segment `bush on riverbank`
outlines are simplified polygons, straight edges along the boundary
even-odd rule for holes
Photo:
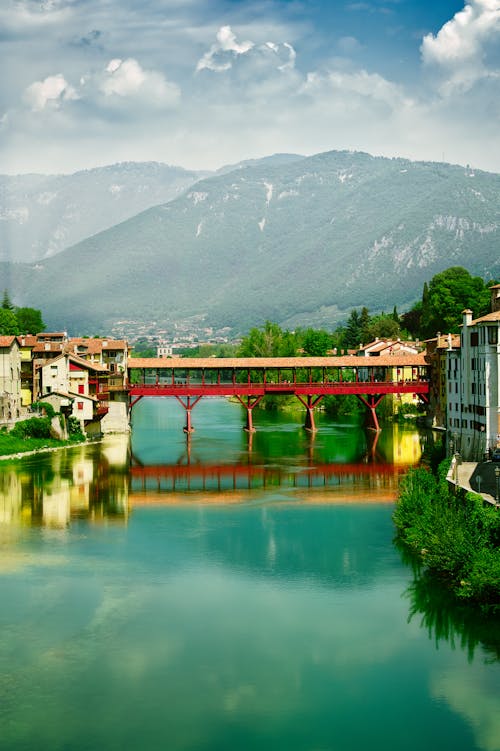
[[[31,438],[51,438],[51,421],[49,417],[35,417],[17,422],[11,430],[10,435],[16,438],[24,439]]]
[[[53,433],[51,426],[51,416],[30,418],[26,420],[18,421],[9,432],[5,429],[0,430],[0,456],[6,456],[49,448],[61,447],[85,440],[79,421],[71,416],[68,420],[68,426],[69,440],[58,439]]]
[[[456,597],[480,603],[485,609],[500,611],[500,514],[497,509],[484,503],[482,497],[474,493],[461,491],[452,492],[446,480],[446,473],[449,465],[447,461],[440,464],[437,476],[423,469],[411,470],[403,481],[393,518],[397,528],[397,540],[415,555],[420,565],[448,582]]]

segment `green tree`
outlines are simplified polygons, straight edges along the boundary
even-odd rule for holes
[[[300,339],[300,343],[305,355],[318,357],[321,356],[325,356],[332,346],[332,339],[331,334],[324,330],[317,330],[310,328],[301,334]]]
[[[490,293],[488,287],[480,277],[472,277],[468,271],[461,267],[451,267],[433,277],[426,293],[425,286],[422,301],[421,334],[422,338],[430,338],[436,336],[437,332],[448,333],[457,333],[462,320],[462,311],[467,308],[472,310],[475,318],[489,312],[490,302]]]
[[[420,337],[421,325],[421,321],[423,305],[422,301],[418,301],[410,310],[401,315],[401,327],[410,335],[416,338]]]
[[[21,334],[35,334],[44,331],[45,325],[42,319],[41,313],[39,310],[27,307],[15,308],[15,315],[17,319],[19,332]]]
[[[294,335],[287,331],[283,331],[278,324],[268,321],[265,324],[262,328],[252,328],[247,336],[243,338],[238,351],[238,356],[243,357],[263,357],[296,356],[296,343]]]
[[[367,328],[368,341],[372,341],[377,338],[396,339],[400,333],[400,324],[394,319],[393,315],[383,314],[371,317],[370,322]]]
[[[18,322],[15,314],[12,310],[2,307],[0,310],[0,335],[15,335],[19,334]]]
[[[353,309],[347,321],[343,342],[343,346],[349,348],[357,348],[361,342],[362,338],[362,330],[361,326],[360,315],[356,309]]]
[[[10,299],[9,294],[7,289],[5,289],[3,294],[2,303],[2,309],[8,310],[12,310],[15,308],[14,307]]]

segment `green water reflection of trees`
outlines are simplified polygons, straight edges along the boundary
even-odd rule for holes
[[[405,594],[410,602],[409,621],[421,615],[420,625],[427,629],[429,636],[438,646],[440,642],[447,642],[454,648],[458,646],[467,653],[469,661],[473,659],[476,649],[480,647],[491,661],[500,661],[500,616],[484,614],[468,604],[457,602],[443,583],[429,571],[420,571],[418,567],[414,569],[415,577]]]

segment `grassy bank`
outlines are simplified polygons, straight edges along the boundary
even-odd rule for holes
[[[413,559],[424,570],[446,582],[456,598],[477,603],[484,609],[500,612],[500,514],[497,509],[485,503],[479,494],[462,491],[452,492],[446,480],[449,461],[441,463],[435,475],[424,469],[411,470],[403,481],[393,518],[397,529],[397,542],[412,554]]]
[[[83,437],[67,440],[61,440],[50,438],[31,438],[21,439],[8,434],[0,433],[0,458],[14,456],[18,454],[42,450],[42,449],[57,448],[73,445],[82,441]]]
[[[49,405],[43,405],[49,413],[17,422],[9,432],[5,427],[0,430],[0,457],[3,457],[52,448],[57,448],[74,444],[85,440],[78,422],[71,417],[67,422],[69,436],[66,441],[55,437],[51,424],[51,420],[54,416],[54,409]],[[61,422],[66,419],[59,415]]]

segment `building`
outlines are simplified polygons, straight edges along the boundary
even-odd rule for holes
[[[162,341],[157,345],[157,357],[160,358],[172,357],[173,353],[173,349],[172,346]]]
[[[20,348],[16,336],[10,335],[0,335],[0,424],[6,425],[12,423],[21,416],[21,361]]]
[[[458,451],[467,459],[480,459],[488,452],[500,445],[500,407],[499,403],[500,385],[500,285],[493,285],[491,289],[491,313],[473,320],[471,310],[464,310],[462,328],[459,347],[450,347],[447,351],[447,426],[453,446],[453,450]]]
[[[365,356],[368,357],[385,356],[395,354],[401,355],[406,354],[414,355],[421,351],[421,348],[417,342],[408,342],[397,339],[397,340],[378,338],[366,345],[360,347],[356,354],[361,357]]]
[[[439,332],[436,338],[426,340],[426,354],[430,369],[429,375],[430,381],[429,411],[432,416],[432,427],[439,430],[446,430],[447,426],[448,395],[447,386],[447,353],[460,348],[460,335],[448,333],[444,335]]]
[[[58,356],[39,364],[37,381],[39,392],[39,399],[43,400],[53,394],[62,395],[71,400],[71,415],[78,419],[87,432],[91,423],[99,420],[107,413],[109,400],[108,381],[109,374],[107,368],[97,363],[93,363],[74,355],[63,353]]]
[[[22,407],[29,408],[33,401],[33,350],[38,342],[37,337],[33,335],[24,335],[16,337],[20,348],[21,366],[21,391]]]

